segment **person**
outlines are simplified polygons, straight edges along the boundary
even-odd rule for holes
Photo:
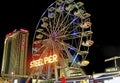
[[[66,83],[66,77],[63,75],[62,74],[61,83]]]

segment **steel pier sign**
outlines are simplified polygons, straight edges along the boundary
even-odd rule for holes
[[[30,62],[30,68],[36,67],[44,65],[48,63],[53,63],[58,61],[58,58],[56,54],[52,55],[51,55],[47,57],[45,57],[42,59],[35,60]]]

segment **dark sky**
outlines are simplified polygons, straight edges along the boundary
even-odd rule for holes
[[[91,63],[88,67],[91,71],[100,72],[102,72],[104,69],[104,65],[103,65],[105,57],[106,58],[107,58],[115,56],[120,56],[120,42],[119,21],[119,17],[118,10],[116,2],[109,1],[109,3],[107,2],[103,2],[100,0],[80,0],[85,3],[84,8],[85,6],[86,11],[92,15],[91,18],[93,34],[94,45],[90,48],[90,55],[87,57],[90,59]],[[36,26],[38,21],[42,14],[45,10],[50,4],[51,3],[55,1],[56,0],[34,0],[26,2],[21,0],[19,1],[6,1],[0,2],[0,57],[1,55],[0,63],[2,62],[3,50],[4,39],[6,34],[14,30],[14,29],[25,28],[23,29],[28,29],[30,33],[30,40],[28,41],[32,41],[33,36],[34,32]],[[74,1],[79,1],[77,0],[76,0]],[[115,6],[112,5],[114,4]]]

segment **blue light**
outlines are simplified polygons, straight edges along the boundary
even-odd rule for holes
[[[51,13],[49,11],[48,13],[48,17],[50,17]]]
[[[75,31],[70,35],[77,36],[78,32]]]
[[[77,19],[77,17],[73,17],[70,19],[72,23],[76,23],[75,22]]]
[[[78,19],[76,18],[75,17],[72,21],[72,23],[76,20]]]
[[[74,48],[73,47],[69,47],[70,50],[74,50]]]
[[[71,66],[72,64],[73,66],[73,63],[77,62],[77,58],[78,54],[74,55],[72,62]]]
[[[52,3],[48,6],[50,7],[53,6],[54,3]]]
[[[75,18],[72,18],[70,24],[75,23],[75,20],[76,22],[78,18],[77,17],[73,17]]]
[[[64,6],[65,5],[61,6],[62,12],[64,10]]]

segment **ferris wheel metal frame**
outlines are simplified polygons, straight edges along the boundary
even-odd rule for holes
[[[66,73],[70,71],[71,73],[71,69],[79,69],[84,76],[85,72],[81,68],[82,66],[86,66],[90,63],[89,62],[87,59],[87,57],[89,53],[89,47],[93,45],[92,36],[93,33],[91,28],[92,22],[91,24],[90,17],[91,15],[85,10],[83,2],[76,2],[73,0],[57,0],[51,4],[45,11],[42,15],[36,27],[33,39],[32,52],[33,61],[31,64],[31,69],[32,67],[34,71],[39,71],[38,77],[42,75],[49,79],[53,76],[51,75],[54,74],[55,81],[56,79],[57,81],[59,77],[64,74],[66,77],[70,77],[70,73]],[[62,74],[60,75],[58,75],[58,71],[60,74],[62,70]],[[60,70],[60,71],[57,70],[61,69]]]

